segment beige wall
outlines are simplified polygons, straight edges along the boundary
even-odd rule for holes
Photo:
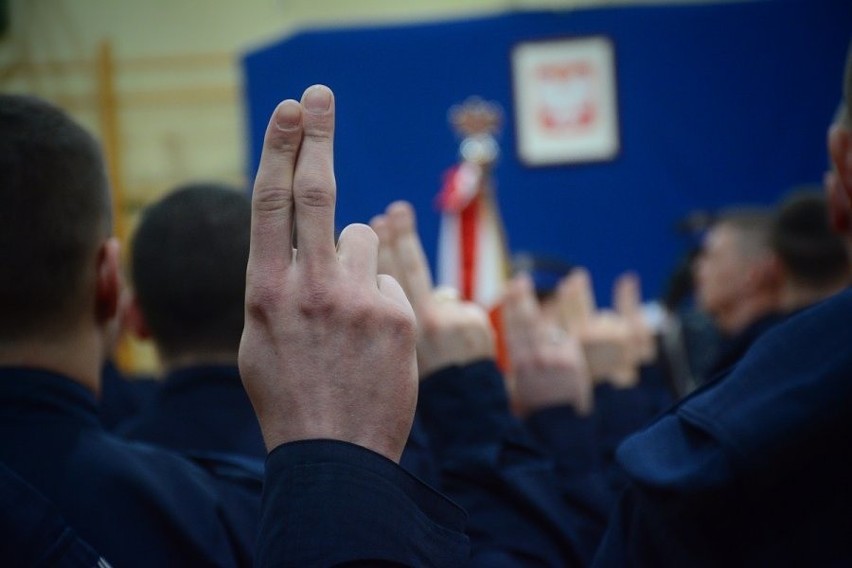
[[[36,93],[62,104],[96,132],[103,134],[98,114],[99,104],[95,59],[100,42],[110,41],[113,54],[121,162],[121,180],[131,212],[180,180],[202,176],[241,182],[244,169],[244,131],[240,98],[239,53],[304,26],[447,18],[512,9],[559,8],[620,3],[602,0],[122,0],[10,0],[12,28],[0,45],[0,90]]]

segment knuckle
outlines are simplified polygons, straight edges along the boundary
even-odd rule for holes
[[[254,188],[253,202],[255,209],[262,212],[269,211],[278,211],[290,207],[293,194],[291,188],[281,185],[262,185]]]
[[[312,176],[302,181],[296,194],[296,199],[300,205],[312,208],[326,208],[334,205],[335,199],[335,193],[334,184],[325,182],[318,176]]]
[[[304,133],[304,138],[316,142],[327,144],[331,144],[333,140],[333,130],[330,124],[324,122],[322,123],[313,123],[306,125]]]
[[[255,284],[246,287],[245,310],[247,319],[263,321],[267,320],[271,311],[274,309],[278,302],[279,297],[277,288],[271,285],[261,284]]]
[[[398,338],[400,342],[407,345],[415,343],[417,334],[415,322],[410,316],[401,310],[395,309],[388,312],[384,324],[388,330],[394,337]]]
[[[285,132],[276,129],[272,136],[268,136],[265,142],[266,149],[274,151],[278,154],[282,154],[287,157],[295,156],[300,144],[301,138],[299,129]]]
[[[337,304],[327,285],[321,282],[304,285],[300,293],[297,302],[297,310],[304,316],[311,319],[316,318],[325,317],[334,312],[337,308]]]
[[[347,318],[355,327],[368,329],[381,326],[379,315],[374,306],[362,299],[356,299],[350,301],[346,311]]]

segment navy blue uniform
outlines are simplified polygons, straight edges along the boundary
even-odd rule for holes
[[[597,425],[597,439],[601,456],[602,468],[609,484],[615,492],[620,492],[625,481],[624,477],[615,460],[616,450],[624,439],[648,425],[655,418],[674,404],[674,398],[666,383],[662,368],[656,364],[641,366],[638,384],[629,388],[617,388],[610,384],[602,384],[595,387],[594,394],[595,398],[594,415]]]
[[[197,459],[212,457],[223,460],[229,459],[226,454],[240,455],[259,460],[258,467],[262,469],[262,461],[266,459],[267,454],[259,425],[251,403],[244,390],[237,366],[198,366],[184,368],[169,374],[151,402],[134,418],[124,423],[117,431],[126,438],[150,443],[178,451]],[[436,468],[428,447],[428,438],[416,418],[401,461],[403,467],[426,482],[434,484],[437,480]],[[242,462],[249,467],[253,464]]]
[[[469,543],[464,531],[465,514],[460,508],[389,460],[367,449],[341,441],[312,440],[283,444],[271,452],[266,463],[267,481],[264,487],[263,512],[257,554],[258,566],[330,566],[344,563],[348,566],[462,566],[469,556]]]
[[[118,433],[127,438],[147,442],[183,452],[220,452],[251,456],[263,461],[267,454],[259,425],[252,406],[243,387],[237,366],[197,366],[176,370],[167,376],[152,401],[135,417],[120,427]]]
[[[454,366],[439,371],[421,381],[418,406],[441,474],[441,489],[469,513],[468,532],[471,539],[473,565],[489,566],[529,564],[556,566],[584,565],[590,560],[605,527],[610,504],[607,493],[596,475],[587,475],[588,471],[556,462],[535,442],[527,429],[511,415],[502,376],[492,361],[483,361],[464,366]]]
[[[98,412],[102,425],[108,430],[113,431],[122,423],[136,415],[153,397],[159,384],[156,380],[149,378],[135,378],[131,380],[124,376],[112,361],[108,361],[103,367],[101,378],[101,389],[98,404]]]
[[[100,556],[69,527],[54,506],[42,494],[0,463],[0,557],[4,566],[27,568],[38,566],[48,566],[60,568],[94,568],[104,563]]]
[[[852,532],[852,490],[848,484],[852,471],[844,451],[852,442],[852,294],[848,291],[794,316],[765,334],[730,373],[705,386],[619,448],[618,459],[631,481],[597,558],[598,564],[608,566],[792,565],[831,566],[852,564],[849,536]]]
[[[227,479],[212,476],[202,468],[172,453],[142,444],[127,442],[104,431],[98,420],[95,399],[89,391],[72,380],[48,371],[18,368],[1,368],[0,373],[0,460],[54,504],[71,527],[115,566],[213,565],[217,566],[250,565],[256,533],[260,486],[249,477],[228,474],[228,468],[221,468]]]
[[[708,370],[706,379],[713,379],[716,375],[729,369],[737,363],[746,353],[754,342],[761,336],[786,318],[785,314],[775,313],[770,313],[758,319],[739,333],[728,337],[723,336],[718,347],[718,351],[713,363]]]

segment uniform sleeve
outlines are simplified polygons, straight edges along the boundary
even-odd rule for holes
[[[481,361],[469,365],[450,367],[436,372],[421,383],[419,407],[441,475],[441,490],[465,509],[469,515],[468,532],[471,539],[473,564],[484,566],[539,564],[561,566],[584,565],[590,560],[603,531],[609,503],[589,476],[564,477],[559,475],[554,459],[533,440],[529,432],[510,412],[502,376],[493,361]]]
[[[360,565],[455,566],[464,565],[469,555],[469,544],[464,532],[465,514],[460,508],[389,460],[367,449],[345,442],[329,440],[311,440],[283,444],[272,451],[268,456],[257,555],[257,566],[356,566]]]
[[[616,462],[615,454],[618,447],[627,437],[641,430],[674,403],[673,397],[665,385],[659,367],[655,365],[641,367],[639,384],[630,388],[616,388],[608,384],[598,385],[595,389],[595,417],[597,421],[600,462],[608,483],[614,492],[620,492],[626,482],[623,472]]]

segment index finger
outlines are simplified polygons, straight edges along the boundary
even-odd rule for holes
[[[376,215],[370,220],[370,225],[379,238],[378,271],[381,274],[387,274],[394,277],[398,282],[401,281],[399,271],[396,265],[396,258],[394,249],[393,234],[389,221],[386,215]]]
[[[401,282],[416,312],[431,300],[433,285],[429,266],[419,236],[416,231],[414,210],[409,203],[402,201],[397,201],[387,207],[387,216],[394,234],[396,266],[401,275]]]
[[[267,268],[282,269],[290,264],[292,256],[293,206],[293,180],[295,164],[302,138],[302,109],[297,101],[290,99],[280,103],[272,114],[265,134],[262,152],[252,195],[252,212],[249,263],[260,263]]]
[[[293,189],[295,227],[298,252],[297,262],[321,266],[336,260],[336,251],[334,237],[334,217],[336,197],[336,186],[333,161],[333,146],[335,111],[333,94],[327,86],[315,85],[308,88],[302,96],[303,122],[303,137],[294,174]]]
[[[534,296],[532,283],[530,277],[526,274],[518,274],[508,284],[501,312],[504,323],[505,338],[510,357],[514,360],[522,360],[534,347],[540,315],[540,309]]]
[[[640,316],[641,310],[641,295],[639,279],[637,275],[631,272],[627,272],[619,276],[616,281],[614,289],[613,307],[619,315],[629,320],[633,320]]]
[[[584,268],[576,268],[559,285],[557,294],[558,308],[561,324],[568,330],[574,332],[582,330],[588,326],[595,314],[597,309],[589,273]]]

